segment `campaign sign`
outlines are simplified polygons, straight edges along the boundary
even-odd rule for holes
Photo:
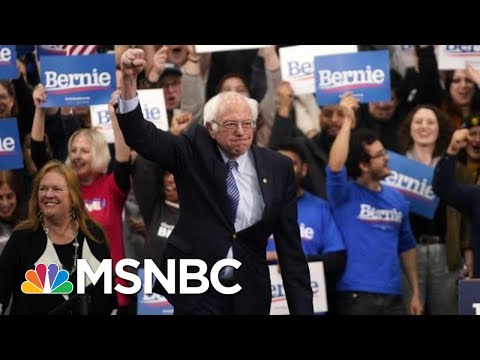
[[[432,188],[433,172],[433,168],[420,163],[414,160],[409,159],[397,153],[388,151],[389,161],[389,166],[391,170],[391,175],[380,182],[384,185],[397,189],[405,195],[410,204],[410,211],[429,219],[433,218],[439,203],[439,199],[434,193]]]
[[[439,70],[447,70],[464,69],[466,68],[466,64],[470,62],[477,63],[480,61],[480,45],[440,45],[439,48],[438,66]]]
[[[163,89],[149,89],[145,90],[138,90],[138,95],[143,114],[145,119],[152,122],[157,128],[167,131],[169,127],[168,124],[168,117],[165,105],[165,101]],[[92,126],[97,128],[105,137],[108,143],[113,143],[114,139],[112,125],[107,104],[95,105],[90,106],[90,113],[92,122]]]
[[[349,53],[354,53],[358,51],[357,45],[299,45],[297,46],[283,47],[279,49],[281,67],[282,79],[289,82],[293,90],[296,95],[315,93],[314,70],[314,60],[315,56],[340,54]]]
[[[104,104],[102,105],[94,105],[90,106],[90,114],[92,123],[92,127],[96,128],[99,131],[103,134],[108,144],[109,143],[114,143],[114,137],[113,133],[112,124],[108,108],[108,104]]]
[[[23,168],[23,158],[17,122],[17,118],[7,118],[5,119],[0,119],[0,170]]]
[[[393,45],[393,46],[397,51],[397,55],[399,56],[399,60],[402,62],[404,67],[408,68],[409,67],[414,67],[415,65],[415,61],[416,55],[414,45]]]
[[[138,275],[141,280],[142,284],[142,288],[137,295],[137,315],[173,315],[173,306],[169,303],[165,297],[159,294],[153,293],[150,295],[145,294],[144,279],[144,269],[139,267],[138,271]],[[152,280],[155,281],[155,278]]]
[[[480,315],[480,279],[461,279],[458,284],[458,311],[459,315]]]
[[[368,51],[351,54],[334,55],[324,56],[315,56],[314,63],[315,87],[316,91],[317,103],[320,105],[339,104],[340,100],[340,96],[346,92],[352,92],[355,97],[362,103],[386,101],[391,101],[390,88],[390,75],[389,52],[383,51]]]
[[[323,262],[319,261],[308,263],[310,273],[311,285],[313,293],[313,303],[314,313],[318,314],[326,312],[328,310],[326,294],[326,290],[324,273]],[[288,315],[289,311],[282,279],[278,265],[269,265],[270,276],[272,292],[272,300],[270,312],[270,315]]]
[[[42,107],[75,107],[105,104],[109,102],[111,94],[116,89],[115,72],[115,65],[114,54],[100,54],[102,55],[79,56],[44,56],[41,60],[41,81],[45,88],[48,98],[46,102],[42,104]]]
[[[16,50],[15,45],[0,45],[0,79],[17,79],[19,75],[16,63]]]

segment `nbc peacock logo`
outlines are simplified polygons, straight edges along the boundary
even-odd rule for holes
[[[65,295],[70,294],[73,290],[73,284],[68,280],[69,276],[68,272],[64,270],[59,270],[58,265],[54,263],[47,265],[40,263],[35,266],[35,270],[28,270],[25,274],[25,278],[27,281],[22,282],[21,289],[24,294],[60,294]]]

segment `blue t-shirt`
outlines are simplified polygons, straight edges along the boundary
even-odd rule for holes
[[[341,235],[332,215],[328,202],[306,191],[297,199],[298,219],[303,250],[306,255],[319,255],[330,252],[341,251],[345,249]],[[275,251],[274,239],[270,236],[267,247],[267,251]]]
[[[327,166],[326,170],[327,178],[327,189],[328,197],[333,214],[344,240],[347,253],[347,262],[344,273],[337,284],[337,291],[361,291],[384,294],[402,294],[400,254],[415,247],[415,239],[410,228],[408,202],[400,192],[388,187],[383,186],[379,192],[372,191],[367,188],[347,179],[347,173],[345,167],[339,172],[334,172]]]

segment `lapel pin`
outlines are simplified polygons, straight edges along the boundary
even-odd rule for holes
[[[263,183],[266,184],[268,182],[266,178],[263,178]]]

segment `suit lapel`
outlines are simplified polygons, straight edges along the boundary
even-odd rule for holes
[[[212,141],[213,151],[214,154],[209,161],[209,171],[212,176],[214,183],[214,190],[216,197],[216,204],[214,204],[214,208],[219,210],[218,215],[226,225],[234,229],[234,224],[228,219],[227,215],[229,212],[228,200],[226,194],[226,183],[227,169],[225,165],[215,142]],[[266,217],[272,201],[274,193],[273,184],[273,173],[271,165],[265,157],[264,153],[256,146],[252,146],[256,171],[259,184],[265,206],[262,218]]]
[[[255,161],[255,166],[257,173],[258,180],[265,206],[262,218],[264,218],[268,212],[274,194],[273,191],[273,175],[271,165],[267,160],[264,155],[257,146],[253,146],[252,149]]]

